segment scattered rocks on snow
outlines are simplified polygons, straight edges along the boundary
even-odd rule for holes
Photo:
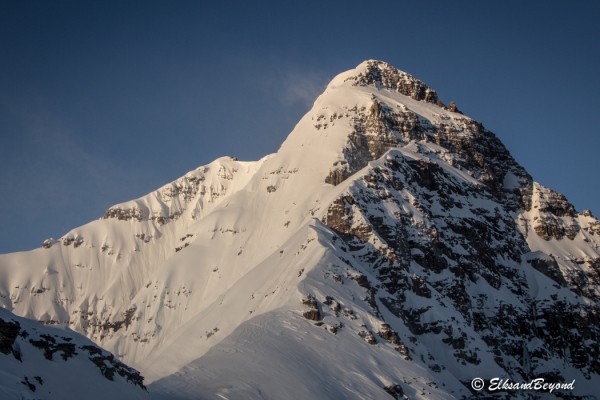
[[[362,330],[357,334],[362,338],[368,343],[372,345],[378,344],[377,343],[377,341],[375,337],[371,331]]]
[[[408,399],[405,395],[401,385],[399,384],[392,384],[394,385],[389,385],[384,387],[384,390],[394,398],[394,399],[399,400]]]
[[[319,309],[318,304],[316,300],[313,296],[310,296],[302,300],[302,303],[306,306],[311,308],[311,309],[303,313],[304,318],[314,321],[321,321],[323,318]]]
[[[336,322],[338,323],[327,324],[326,327],[327,331],[335,335],[343,326],[344,325],[340,322]]]

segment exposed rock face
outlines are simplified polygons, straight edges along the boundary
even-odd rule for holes
[[[376,299],[407,325],[416,339],[431,334],[446,336],[454,354],[465,365],[479,365],[482,359],[481,352],[491,351],[497,364],[509,370],[517,371],[523,379],[532,379],[551,372],[559,379],[568,379],[558,370],[547,370],[545,366],[552,359],[562,359],[584,372],[586,376],[600,373],[599,352],[596,339],[600,333],[597,277],[588,301],[578,296],[583,290],[576,281],[581,279],[578,274],[566,274],[554,260],[532,259],[528,261],[533,268],[552,279],[557,285],[571,289],[573,293],[565,298],[535,299],[525,273],[519,266],[528,246],[514,219],[515,206],[524,190],[512,193],[500,193],[490,178],[490,186],[476,187],[451,179],[436,164],[412,161],[392,152],[387,159],[331,206],[324,222],[340,234],[350,249],[349,253],[371,267],[381,284]],[[559,239],[566,235],[571,241],[580,229],[566,229],[557,215],[573,216],[572,207],[561,204],[545,211],[552,219],[538,220],[534,231],[546,240]],[[443,299],[449,299],[463,319],[459,322],[437,314],[434,318],[430,311],[444,307]],[[498,303],[490,309],[490,295],[475,289],[483,285],[494,291],[509,292],[513,300]],[[409,299],[415,295],[424,299],[422,307],[413,307]],[[497,199],[511,196],[515,199],[508,207],[500,204]],[[589,279],[597,276],[597,265],[591,264]],[[486,209],[475,206],[483,201],[497,205]],[[378,208],[374,204],[391,204],[397,212],[389,213],[390,207]],[[482,340],[487,349],[476,346]]]
[[[21,360],[21,354],[19,350],[13,346],[16,339],[20,332],[20,324],[17,322],[0,319],[0,352],[6,355],[11,354],[18,360]]]
[[[379,88],[384,89],[394,90],[415,100],[428,102],[442,107],[446,106],[439,100],[436,92],[421,81],[408,74],[398,70],[387,63],[379,61],[368,61],[366,71],[355,77],[355,85],[374,85]]]
[[[303,304],[311,309],[309,310],[304,312],[303,315],[306,319],[314,321],[320,321],[323,319],[317,302],[314,298],[315,297],[310,297],[304,300],[303,299]]]
[[[494,134],[488,131],[479,123],[467,118],[460,118],[435,124],[428,120],[418,117],[416,113],[407,109],[395,110],[381,103],[375,97],[369,111],[356,107],[349,110],[353,115],[353,131],[348,137],[348,142],[343,151],[343,159],[333,165],[329,175],[325,178],[325,182],[337,185],[372,161],[380,158],[385,152],[396,147],[405,146],[412,142],[433,143],[443,148],[449,155],[451,165],[470,174],[488,189],[495,199],[503,202],[514,211],[530,205],[532,180],[525,170],[517,164],[503,145]],[[419,182],[429,187],[436,182],[433,172],[425,161],[418,168]],[[509,174],[517,183],[509,188],[505,187],[505,178]]]
[[[397,384],[393,385],[391,385],[384,388],[387,393],[391,395],[393,399],[397,399],[399,400],[406,399],[406,397],[403,390],[401,385]]]
[[[568,380],[563,369],[549,366],[559,360],[577,368],[587,377],[600,374],[599,356],[600,314],[598,268],[595,257],[570,258],[537,252],[530,234],[547,241],[573,241],[581,235],[597,235],[598,223],[589,212],[579,215],[564,196],[533,182],[525,170],[517,164],[499,140],[479,123],[467,118],[432,123],[409,110],[398,110],[374,98],[370,108],[356,111],[354,131],[349,137],[342,161],[335,165],[326,182],[338,185],[368,164],[370,168],[330,205],[322,221],[343,239],[348,257],[368,266],[370,274],[377,277],[374,312],[381,315],[377,308],[382,306],[404,322],[416,342],[428,342],[427,337],[439,336],[462,366],[478,366],[492,353],[495,364],[526,381],[541,376],[551,376],[558,380]],[[356,80],[361,84],[398,90],[414,99],[438,104],[437,97],[426,97],[424,89],[407,91],[401,76],[387,71],[385,66],[373,65],[372,72]],[[549,296],[538,293],[530,268],[547,277],[556,294]],[[447,300],[460,314],[460,321],[434,311],[449,307]],[[386,340],[396,339],[383,329],[378,335]],[[440,364],[430,357],[429,367],[435,371]],[[505,293],[502,300],[494,300],[492,293]],[[395,148],[410,148],[412,154]]]
[[[448,106],[448,110],[452,112],[461,113],[462,115],[462,113],[457,107],[454,101],[451,101]]]
[[[140,210],[136,208],[128,209],[115,208],[111,208],[105,212],[102,218],[105,219],[111,218],[115,218],[119,220],[127,221],[133,219],[140,221],[143,219],[148,218],[148,216],[143,214]]]
[[[553,238],[559,240],[565,237],[573,240],[581,228],[577,220],[577,213],[573,207],[564,196],[548,188],[537,185],[536,197],[533,207],[537,214],[533,222],[533,228],[537,235],[547,241]]]

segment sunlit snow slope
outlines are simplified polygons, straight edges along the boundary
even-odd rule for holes
[[[114,206],[100,219],[78,228],[36,250],[0,256],[0,292],[2,305],[14,313],[50,324],[66,325],[84,334],[142,372],[151,383],[148,391],[158,398],[318,398],[322,399],[423,398],[460,398],[472,396],[471,378],[509,377],[520,383],[539,376],[553,382],[577,382],[571,396],[593,395],[600,385],[599,340],[600,222],[589,212],[578,214],[563,196],[534,182],[491,132],[459,111],[454,104],[443,105],[435,91],[417,79],[380,61],[368,61],[334,78],[276,153],[252,163],[223,157],[142,198]],[[510,393],[525,398],[539,393]]]

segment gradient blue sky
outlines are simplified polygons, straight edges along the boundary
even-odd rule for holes
[[[0,253],[36,248],[47,237],[59,237],[70,229],[97,218],[111,205],[138,197],[224,154],[252,161],[276,150],[331,77],[367,59],[380,59],[416,76],[437,90],[443,102],[455,101],[459,108],[497,134],[515,157],[538,181],[565,194],[579,210],[589,208],[600,214],[600,189],[598,185],[600,132],[600,7],[598,1],[375,1],[306,1],[300,2],[188,1],[50,1],[3,0],[0,7]]]

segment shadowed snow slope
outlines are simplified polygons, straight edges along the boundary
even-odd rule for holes
[[[102,217],[32,251],[0,256],[0,299],[3,306],[17,314],[49,324],[68,325],[139,369],[150,382],[149,392],[159,398],[357,398],[459,398],[472,396],[471,379],[502,377],[521,383],[541,377],[552,383],[576,381],[574,391],[510,392],[511,396],[593,395],[600,382],[599,345],[600,222],[589,212],[577,213],[563,196],[534,182],[494,135],[477,122],[441,102],[433,88],[383,62],[370,60],[335,77],[276,153],[252,163],[223,157],[141,198],[112,207]]]
[[[103,399],[110,398],[149,399],[143,383],[143,379],[138,372],[124,365],[111,354],[97,346],[88,339],[70,330],[44,326],[36,322],[15,316],[6,310],[0,308],[0,399]]]

